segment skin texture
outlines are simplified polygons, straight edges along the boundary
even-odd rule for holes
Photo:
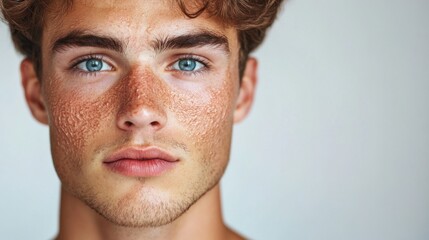
[[[256,79],[256,61],[250,58],[240,85],[238,69],[238,44],[236,31],[203,14],[195,19],[187,19],[175,5],[168,1],[82,1],[75,1],[65,14],[57,15],[59,6],[51,6],[45,26],[42,42],[42,79],[37,79],[33,65],[29,60],[24,60],[21,66],[22,79],[27,101],[35,119],[49,126],[54,166],[62,184],[62,201],[59,239],[235,239],[240,238],[224,225],[221,215],[219,181],[225,171],[229,158],[233,124],[242,120],[247,114],[252,104]],[[114,152],[125,147],[145,147],[154,146],[168,152],[179,160],[174,168],[159,176],[143,178],[125,176],[111,171],[102,162]],[[211,45],[177,49],[157,50],[151,45],[157,39],[163,39],[169,36],[198,32],[205,30],[224,36],[228,41],[227,51],[222,47]],[[55,41],[73,30],[119,39],[123,47],[122,51],[92,46],[68,46],[56,51],[51,50]],[[191,55],[203,59],[209,65],[196,73],[179,71],[172,66],[181,58]],[[96,73],[88,73],[75,66],[89,56],[103,59],[106,69]]]

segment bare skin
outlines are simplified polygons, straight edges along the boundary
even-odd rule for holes
[[[43,33],[42,50],[42,79],[37,78],[32,61],[24,60],[21,65],[22,81],[27,102],[35,118],[50,127],[51,148],[55,169],[62,183],[60,229],[57,239],[244,239],[227,227],[223,221],[221,211],[219,182],[228,164],[233,124],[245,118],[253,103],[257,65],[255,59],[249,59],[240,83],[238,68],[239,47],[236,30],[221,23],[217,20],[204,15],[194,19],[186,18],[171,1],[81,1],[73,1],[72,8],[63,14],[58,14],[60,6],[51,6]],[[166,170],[154,173],[112,170],[106,162],[119,151],[130,148],[141,150],[152,148],[168,153],[174,161]]]
[[[220,190],[218,185],[214,189],[209,192],[196,203],[192,207],[192,208],[176,221],[157,230],[147,231],[145,236],[141,235],[135,238],[131,236],[130,228],[114,226],[105,219],[93,211],[80,201],[66,192],[62,191],[61,196],[60,229],[60,233],[55,240],[66,240],[79,239],[86,240],[123,239],[123,235],[128,235],[130,239],[203,239],[212,240],[222,239],[237,240],[245,238],[226,226],[223,222],[220,203]]]

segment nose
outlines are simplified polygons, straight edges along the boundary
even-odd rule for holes
[[[132,130],[145,129],[152,130],[156,131],[162,129],[165,124],[165,118],[152,109],[148,108],[141,108],[134,111],[123,114],[119,118],[118,123],[118,127],[123,130],[129,131]]]
[[[121,130],[128,131],[135,131],[142,130],[155,132],[163,128],[167,121],[166,113],[164,108],[165,106],[164,98],[165,92],[158,79],[155,79],[151,74],[134,74],[123,81],[120,92],[121,104],[117,119],[117,125]]]

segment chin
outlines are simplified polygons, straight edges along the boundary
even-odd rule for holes
[[[81,192],[75,196],[82,201],[106,220],[118,226],[138,228],[158,227],[166,225],[174,221],[186,212],[204,193],[200,196],[192,192],[177,194],[171,194],[151,189],[139,189],[117,199],[112,198],[108,193],[97,193]]]

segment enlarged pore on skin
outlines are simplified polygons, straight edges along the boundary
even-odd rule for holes
[[[52,151],[61,152],[71,161],[67,161],[71,166],[78,167],[81,165],[82,157],[78,154],[82,153],[78,149],[83,150],[92,139],[98,132],[104,129],[99,125],[102,120],[108,118],[112,113],[112,105],[114,98],[109,98],[105,96],[100,96],[96,98],[88,100],[87,97],[82,95],[81,90],[77,88],[73,89],[63,89],[58,81],[68,81],[57,76],[55,76],[44,82],[45,91],[47,94],[48,109],[50,113],[49,118]]]

